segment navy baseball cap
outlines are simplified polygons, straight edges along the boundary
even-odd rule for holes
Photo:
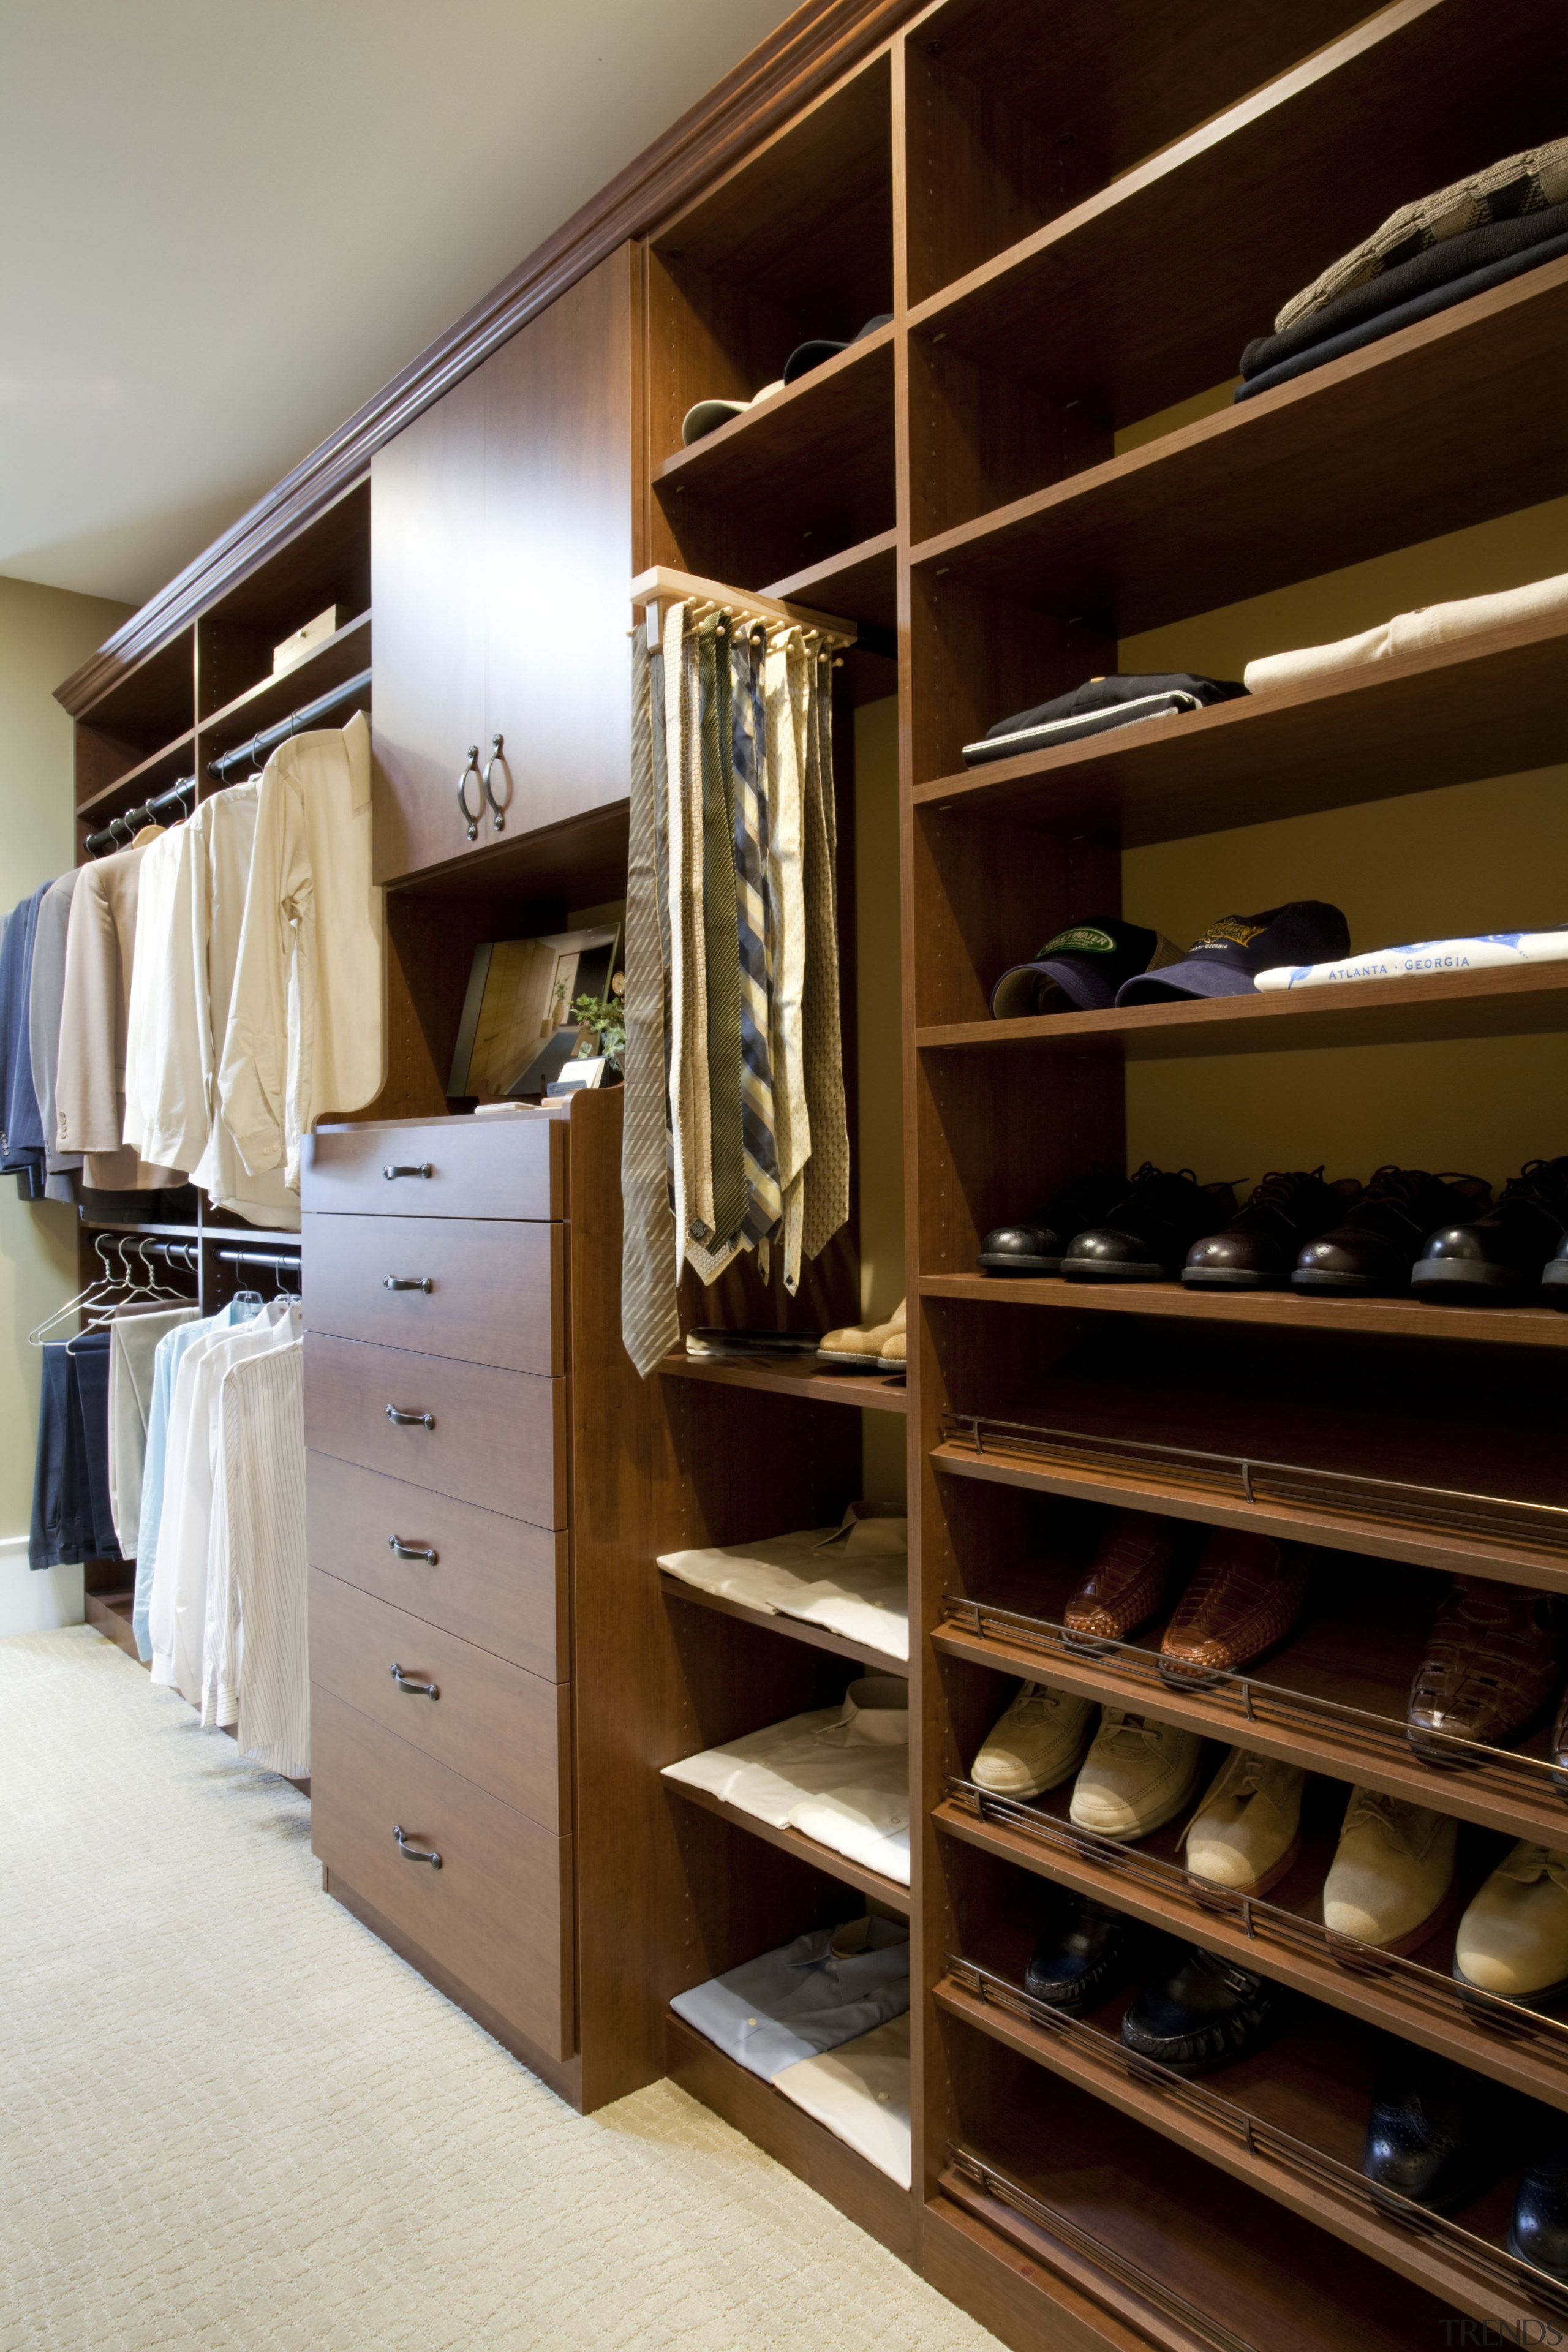
[[[1117,1006],[1135,1006],[1192,998],[1240,995],[1255,992],[1256,974],[1276,964],[1334,961],[1349,953],[1349,929],[1342,911],[1325,902],[1297,901],[1251,915],[1224,916],[1210,925],[1183,958],[1154,971],[1131,976],[1118,988]]]
[[[1181,950],[1156,931],[1115,919],[1089,920],[1071,925],[1044,944],[1034,961],[1010,968],[994,985],[991,1000],[992,1014],[1000,1019],[1069,1011],[1110,1008],[1116,1002],[1118,987],[1132,975],[1180,960]]]

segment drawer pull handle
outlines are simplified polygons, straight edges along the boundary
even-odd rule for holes
[[[439,1698],[438,1685],[432,1682],[421,1682],[406,1676],[399,1664],[393,1663],[390,1675],[399,1690],[411,1695],[423,1696],[434,1701]]]
[[[388,1538],[389,1548],[398,1559],[407,1560],[420,1560],[433,1567],[438,1563],[438,1554],[436,1549],[406,1544],[394,1532]]]
[[[386,1418],[398,1427],[422,1427],[433,1431],[436,1425],[435,1417],[429,1413],[415,1413],[403,1411],[389,1403],[385,1409]]]
[[[383,1169],[384,1180],[390,1181],[405,1177],[432,1178],[435,1171],[432,1163],[423,1162],[416,1164],[385,1164]]]
[[[409,1843],[407,1834],[401,1825],[394,1825],[394,1835],[403,1857],[417,1863],[424,1863],[437,1870],[442,1867],[442,1858],[438,1851],[419,1849]]]
[[[390,1292],[416,1291],[426,1294],[433,1292],[434,1286],[431,1277],[395,1277],[389,1276],[384,1278],[384,1287]]]

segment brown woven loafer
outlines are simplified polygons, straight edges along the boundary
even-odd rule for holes
[[[1297,1623],[1306,1601],[1312,1555],[1308,1548],[1244,1532],[1221,1529],[1210,1533],[1195,1575],[1166,1628],[1160,1661],[1161,1675],[1173,1683],[1202,1681],[1218,1673],[1238,1671],[1279,1643]]]
[[[1090,1565],[1068,1598],[1062,1615],[1066,1637],[1077,1648],[1102,1650],[1127,1640],[1156,1612],[1168,1589],[1185,1532],[1181,1524],[1146,1513],[1123,1511],[1115,1513]]]
[[[1408,1738],[1413,1748],[1430,1762],[1453,1765],[1468,1761],[1428,1735],[1436,1733],[1498,1747],[1522,1732],[1557,1695],[1563,1674],[1563,1610],[1553,1596],[1528,1588],[1509,1586],[1480,1578],[1456,1577],[1438,1612],[1411,1689],[1407,1710]]]

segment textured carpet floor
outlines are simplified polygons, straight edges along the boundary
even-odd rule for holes
[[[655,2085],[587,2119],[578,2117],[321,1892],[305,1799],[249,1766],[111,1644],[84,1629],[0,1640],[0,2347],[109,2352],[179,2346],[283,2352],[460,2352],[461,2347],[770,2352],[994,2352],[994,2341],[797,2181],[668,2083]]]

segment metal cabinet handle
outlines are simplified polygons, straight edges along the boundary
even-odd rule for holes
[[[396,1277],[389,1276],[384,1278],[384,1287],[390,1292],[416,1291],[427,1294],[432,1292],[434,1286],[431,1277]]]
[[[499,731],[492,738],[492,755],[485,769],[482,781],[485,797],[492,812],[494,822],[493,828],[497,833],[504,829],[507,804],[497,798],[491,783],[491,775],[498,765],[506,771],[506,763],[502,754],[505,736]],[[510,771],[507,779],[510,785]]]
[[[417,1863],[424,1863],[437,1870],[442,1867],[442,1858],[438,1851],[420,1849],[409,1843],[408,1833],[399,1825],[394,1824],[394,1835],[403,1857]]]
[[[457,787],[457,800],[461,814],[467,824],[467,837],[471,842],[477,838],[479,826],[484,814],[483,781],[479,771],[479,745],[474,743],[468,746],[467,763],[459,777]],[[466,798],[466,784],[470,774],[481,784],[481,792],[477,808],[470,810]]]
[[[435,1417],[429,1413],[417,1413],[405,1412],[389,1403],[385,1409],[386,1418],[398,1427],[422,1427],[433,1431],[436,1425]]]
[[[397,1559],[407,1560],[420,1560],[433,1567],[438,1563],[438,1553],[435,1549],[407,1544],[394,1532],[388,1538],[389,1548]]]
[[[384,1180],[390,1181],[408,1177],[430,1179],[435,1172],[432,1163],[423,1162],[416,1164],[385,1164],[382,1170]]]
[[[399,1690],[410,1695],[422,1696],[433,1700],[439,1699],[438,1686],[433,1682],[420,1682],[405,1675],[399,1664],[394,1663],[391,1667],[392,1678]]]

